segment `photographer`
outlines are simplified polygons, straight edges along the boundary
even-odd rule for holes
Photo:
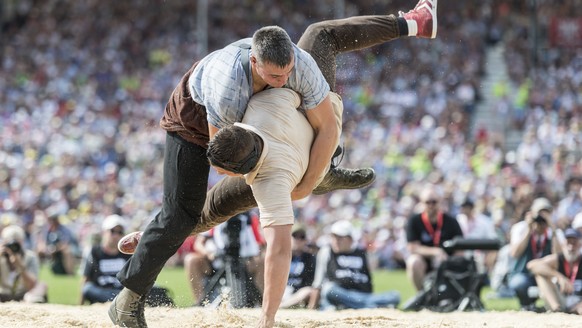
[[[24,230],[18,226],[11,225],[4,228],[1,234],[0,255],[0,302],[15,301],[22,301],[39,303],[46,302],[46,285],[38,283],[37,279],[39,271],[39,261],[34,252],[25,249],[22,247],[25,237]]]
[[[237,258],[244,267],[250,275],[257,289],[262,292],[264,281],[264,258],[263,254],[264,240],[260,230],[260,224],[257,216],[249,212],[245,212],[236,216],[204,233],[198,235],[195,242],[193,253],[189,253],[185,258],[184,265],[196,305],[203,305],[205,289],[205,284],[211,276],[225,266],[225,261],[229,258]]]
[[[530,261],[527,266],[535,276],[540,290],[541,297],[544,299],[546,306],[550,311],[582,314],[582,271],[578,270],[581,260],[580,248],[582,247],[582,234],[573,228],[567,228],[565,232],[566,245],[563,254],[552,254],[543,258]]]
[[[124,235],[126,222],[124,218],[118,215],[114,214],[106,217],[102,223],[101,228],[101,242],[97,245],[93,246],[83,257],[81,264],[82,284],[80,303],[82,305],[87,302],[91,304],[111,301],[123,288],[116,276],[130,256],[119,251],[117,245],[122,236]],[[167,290],[161,286],[154,285],[147,297],[146,304],[152,306],[171,306],[174,304],[172,299],[167,294]]]
[[[75,266],[75,258],[78,252],[78,243],[71,230],[61,223],[58,214],[50,214],[47,218],[47,225],[41,230],[37,248],[38,254],[44,259],[49,259],[51,270],[55,275],[73,275]]]
[[[515,264],[509,275],[509,287],[513,289],[518,298],[522,310],[539,312],[541,310],[535,307],[535,302],[538,295],[530,295],[528,291],[530,287],[537,286],[534,275],[527,269],[527,264],[532,260],[541,258],[552,253],[557,253],[555,249],[559,244],[556,239],[554,231],[551,226],[551,215],[553,208],[549,201],[545,198],[536,198],[532,204],[530,211],[525,214],[524,220],[517,223],[511,228],[510,247],[510,254],[515,260]]]

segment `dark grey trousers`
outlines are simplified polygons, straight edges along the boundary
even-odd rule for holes
[[[166,262],[178,249],[188,235],[203,232],[227,220],[236,214],[244,212],[257,206],[251,189],[242,178],[226,177],[213,187],[207,194],[209,167],[205,148],[185,140],[176,133],[169,132],[166,139],[164,159],[164,196],[161,210],[146,228],[135,252],[117,276],[124,286],[141,295],[146,294],[151,288]],[[313,56],[332,89],[335,90],[335,59],[338,54],[369,47],[386,42],[399,37],[397,18],[393,15],[387,16],[360,16],[346,19],[326,21],[310,25],[297,44]],[[177,87],[174,93],[187,92],[185,88]],[[186,99],[188,95],[171,95],[182,99]]]

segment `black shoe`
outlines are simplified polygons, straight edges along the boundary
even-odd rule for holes
[[[370,168],[356,169],[347,169],[336,167],[330,169],[322,181],[311,193],[315,195],[321,195],[339,189],[359,189],[370,185],[375,179],[375,174],[374,170]]]
[[[528,304],[530,305],[525,305],[521,306],[521,311],[525,311],[538,313],[542,313],[546,312],[546,309],[542,307],[539,307],[534,304]]]
[[[147,328],[144,312],[144,308],[146,301],[146,297],[138,295],[138,294],[126,288],[124,288],[113,300],[108,312],[110,318],[114,324],[121,327],[142,328]]]

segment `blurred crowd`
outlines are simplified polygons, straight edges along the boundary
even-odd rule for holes
[[[470,202],[473,213],[487,218],[502,244],[508,243],[511,225],[523,219],[535,198],[545,197],[554,205],[553,222],[564,230],[582,209],[581,183],[582,163],[579,149],[581,116],[582,50],[550,47],[546,39],[549,19],[554,16],[581,16],[575,0],[538,1],[541,44],[538,56],[531,56],[532,35],[528,7],[518,1],[440,2],[438,38],[434,40],[403,39],[338,58],[338,90],[344,99],[343,167],[372,166],[378,175],[373,187],[362,190],[336,192],[326,196],[313,196],[297,203],[297,224],[305,228],[307,241],[321,247],[332,223],[346,218],[356,227],[355,241],[369,252],[374,268],[403,268],[407,254],[405,228],[409,217],[421,210],[420,194],[426,183],[434,184],[442,196],[442,208],[453,216],[462,215],[462,205]],[[296,42],[309,23],[336,17],[340,3],[345,4],[339,15],[393,14],[410,8],[410,1],[321,1],[319,6],[308,6],[306,1],[208,1],[207,45],[201,44],[196,1],[126,1],[4,0],[0,7],[0,226],[17,225],[24,227],[27,247],[45,258],[52,254],[47,244],[53,225],[64,225],[71,234],[70,257],[79,258],[83,250],[94,244],[104,219],[114,213],[127,219],[129,231],[138,230],[151,220],[162,199],[162,165],[164,133],[157,125],[170,92],[195,59],[236,39],[249,36],[263,25],[281,25]],[[523,139],[515,150],[504,148],[504,140],[472,127],[471,118],[483,97],[493,97],[501,119],[511,122],[511,128],[523,132]],[[480,94],[488,46],[503,43],[510,78],[491,95]],[[65,261],[59,271],[73,272]],[[210,186],[221,178],[212,173]]]

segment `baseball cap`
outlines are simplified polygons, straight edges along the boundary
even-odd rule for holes
[[[331,234],[342,237],[346,237],[347,236],[352,237],[353,230],[353,226],[350,221],[346,220],[341,220],[336,222],[331,226],[331,231],[330,229]]]
[[[4,228],[1,233],[2,241],[6,243],[17,242],[23,242],[25,238],[25,234],[24,230],[20,227],[16,225],[9,225]]]
[[[552,206],[550,202],[547,198],[541,197],[535,199],[532,204],[531,209],[533,215],[538,215],[541,210],[545,210],[552,211]]]
[[[112,214],[114,215],[110,215],[105,218],[102,224],[102,229],[103,231],[110,230],[117,226],[121,226],[125,231],[125,219],[117,214]]]
[[[565,238],[573,238],[580,239],[582,236],[576,229],[571,228],[567,228],[564,233]]]
[[[474,207],[474,203],[471,199],[467,198],[461,205],[461,207],[469,207],[473,208]]]

